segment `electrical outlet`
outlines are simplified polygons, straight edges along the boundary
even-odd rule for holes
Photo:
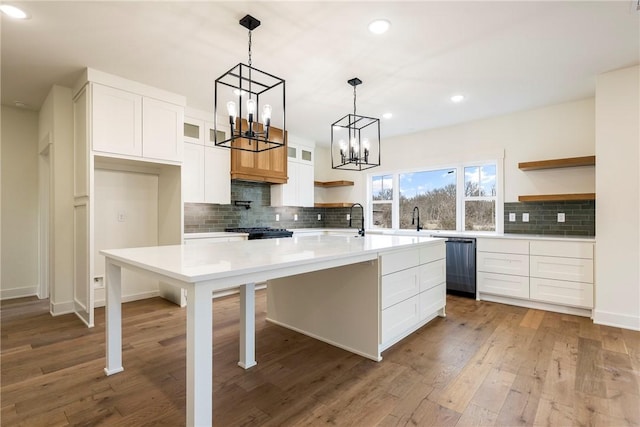
[[[297,221],[298,219],[298,215],[296,214],[294,214],[294,221]]]
[[[104,277],[102,276],[97,276],[95,277],[94,278],[94,289],[100,289],[104,288]]]
[[[529,213],[523,213],[522,216],[522,222],[529,222]]]
[[[347,220],[350,220],[351,218],[350,214],[347,214],[346,217]]]
[[[317,218],[319,221],[323,218],[321,218],[321,214],[319,214],[318,213]]]
[[[509,222],[515,222],[516,220],[516,214],[514,213],[509,213]]]
[[[280,215],[278,214],[275,215],[275,220],[278,221],[280,221]]]
[[[126,212],[124,211],[118,211],[117,217],[117,221],[120,222],[125,222],[126,218]]]
[[[562,223],[566,222],[565,221],[565,213],[558,213],[557,216],[557,222]]]

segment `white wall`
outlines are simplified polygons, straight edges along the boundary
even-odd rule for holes
[[[640,67],[636,66],[599,75],[596,87],[596,191],[597,195],[596,212],[596,286],[594,322],[640,330],[640,173]]]
[[[73,166],[73,127],[72,96],[71,89],[58,86],[53,86],[40,110],[38,124],[38,141],[43,141],[48,134],[52,142],[50,149],[50,166],[53,170],[54,179],[53,188],[53,230],[49,231],[53,249],[50,254],[52,265],[50,281],[50,299],[51,313],[57,315],[74,311],[73,298]]]
[[[382,165],[367,172],[348,172],[331,170],[331,161],[328,149],[317,149],[316,162],[316,180],[350,179],[357,183],[352,189],[326,190],[321,196],[327,202],[342,201],[364,201],[366,197],[366,179],[368,172],[377,174],[406,169],[445,165],[453,163],[489,160],[504,156],[504,202],[518,201],[518,195],[568,193],[586,193],[595,191],[595,171],[593,167],[523,172],[517,168],[518,162],[591,155],[595,153],[595,102],[593,98],[555,105],[403,136],[383,139],[382,144]]]
[[[36,294],[39,286],[38,262],[38,112],[2,106],[2,120],[1,139],[2,143],[1,176],[2,219],[1,230],[2,237],[1,264],[0,299],[21,297]]]
[[[98,252],[103,249],[150,246],[158,246],[158,191],[159,179],[158,175],[113,170],[95,169],[95,243],[93,248],[95,259],[95,275],[104,277],[105,259]],[[122,295],[124,301],[158,296],[158,282],[145,276],[123,269],[122,286]],[[96,290],[95,296],[96,306],[104,305],[105,298],[103,290]]]

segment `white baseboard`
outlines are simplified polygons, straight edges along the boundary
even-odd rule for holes
[[[593,319],[595,324],[610,326],[620,328],[633,330],[640,331],[640,317],[632,316],[623,314],[607,312],[598,310],[594,310],[594,317]]]
[[[6,300],[27,297],[33,296],[37,296],[38,290],[38,286],[32,286],[28,287],[22,287],[18,288],[4,289],[0,290],[0,300]]]
[[[150,291],[131,295],[123,295],[121,299],[122,303],[130,302],[139,300],[151,298],[160,296],[159,290]],[[96,300],[94,306],[96,308],[105,306],[105,300]]]
[[[57,316],[72,313],[74,313],[75,304],[74,301],[67,301],[69,302],[58,303],[50,302],[50,312],[52,316]]]

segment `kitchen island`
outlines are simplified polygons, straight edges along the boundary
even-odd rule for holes
[[[438,315],[444,316],[445,297],[444,276],[444,239],[398,236],[311,236],[278,239],[231,242],[225,244],[182,245],[106,250],[100,252],[106,259],[106,375],[122,372],[121,301],[121,268],[129,269],[153,276],[163,282],[187,290],[187,426],[212,425],[212,292],[239,287],[241,312],[240,366],[247,368],[255,364],[254,347],[254,282],[274,281],[267,315],[272,321],[377,360],[383,350],[417,329]],[[302,293],[296,288],[296,284],[306,287]]]

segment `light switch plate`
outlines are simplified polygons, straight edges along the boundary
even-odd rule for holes
[[[296,214],[294,214],[294,221],[297,221],[298,219],[298,215]]]
[[[516,214],[514,213],[509,213],[509,222],[515,222],[516,220]]]
[[[318,220],[321,220],[321,214],[318,214],[317,217]]]
[[[566,222],[565,221],[565,213],[558,213],[557,216],[557,222],[562,223]]]
[[[350,214],[347,214],[346,217],[347,220],[350,220],[351,218]]]
[[[275,215],[275,220],[278,221],[280,220],[280,215],[278,214]]]
[[[529,213],[523,213],[522,216],[522,222],[529,222]]]

